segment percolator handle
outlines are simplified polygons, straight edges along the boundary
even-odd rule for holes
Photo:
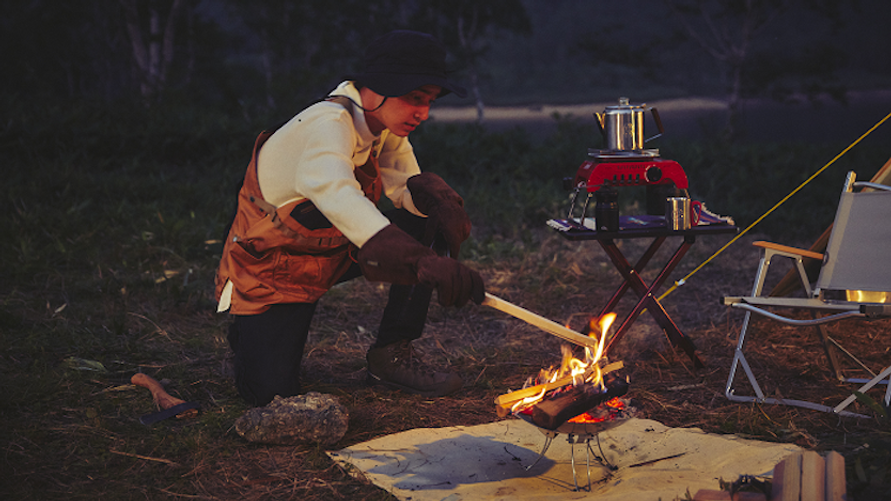
[[[659,131],[659,134],[653,136],[645,140],[644,143],[648,142],[653,139],[660,137],[664,134],[664,128],[661,119],[657,110],[654,106],[653,108],[650,108],[652,114],[655,122]]]

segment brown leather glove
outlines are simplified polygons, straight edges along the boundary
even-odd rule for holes
[[[444,306],[463,306],[471,298],[479,304],[483,301],[485,292],[482,278],[477,272],[468,268],[452,258],[439,256],[430,248],[423,245],[393,224],[389,224],[370,239],[359,250],[356,257],[364,276],[371,281],[380,281],[406,285],[421,283],[436,289],[439,302]]]
[[[421,242],[426,245],[431,245],[437,233],[442,235],[446,241],[451,256],[457,259],[461,244],[469,237],[472,225],[463,207],[463,199],[437,174],[426,172],[411,177],[407,180],[406,185],[411,193],[415,207],[428,216],[425,234]]]
[[[485,294],[484,283],[479,273],[463,265],[453,258],[440,256],[422,257],[418,262],[418,277],[421,283],[436,289],[439,303],[444,306],[451,306],[462,307],[470,298],[479,305],[483,302]]]
[[[359,250],[356,255],[356,259],[366,279],[376,281],[405,285],[419,284],[417,263],[422,257],[437,256],[433,249],[423,246],[415,239],[394,224],[390,224],[371,237]]]

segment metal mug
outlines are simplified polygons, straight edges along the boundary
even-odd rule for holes
[[[666,225],[669,230],[676,231],[687,230],[698,224],[701,213],[701,202],[692,200],[686,197],[668,197],[666,201],[665,217]]]

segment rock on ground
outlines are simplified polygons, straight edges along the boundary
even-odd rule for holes
[[[260,407],[249,410],[236,420],[235,427],[238,434],[252,442],[287,445],[302,443],[319,443],[327,446],[338,442],[346,433],[348,426],[348,413],[335,396],[314,392],[303,395],[284,398],[276,396],[273,401],[264,407]]]

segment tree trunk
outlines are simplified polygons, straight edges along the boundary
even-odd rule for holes
[[[730,71],[731,81],[731,88],[728,101],[728,113],[727,122],[725,126],[725,134],[727,139],[731,140],[735,139],[738,128],[738,124],[740,115],[742,76],[742,62],[734,64]]]
[[[464,18],[460,16],[457,20],[457,28],[459,43],[466,56],[469,63],[469,70],[471,82],[471,92],[474,98],[475,104],[477,111],[477,122],[482,123],[484,119],[484,104],[479,86],[479,78],[476,66],[476,55],[474,49],[474,33],[476,30],[478,17],[475,9],[468,29],[465,25]]]
[[[260,31],[262,54],[261,60],[265,79],[266,99],[266,104],[269,109],[275,108],[275,102],[273,94],[273,58],[271,37],[267,28],[270,18],[268,9],[265,4],[260,3],[260,10],[261,18],[265,21]]]
[[[140,83],[140,93],[148,105],[157,100],[160,94],[166,87],[167,74],[174,58],[175,23],[185,4],[184,0],[173,0],[162,30],[162,20],[158,0],[149,0],[147,4],[147,20],[143,19],[136,0],[119,0],[122,6]]]
[[[470,70],[471,90],[474,99],[477,112],[477,122],[482,123],[484,119],[484,115],[485,107],[479,86],[478,80],[479,80],[475,65],[472,65]]]

